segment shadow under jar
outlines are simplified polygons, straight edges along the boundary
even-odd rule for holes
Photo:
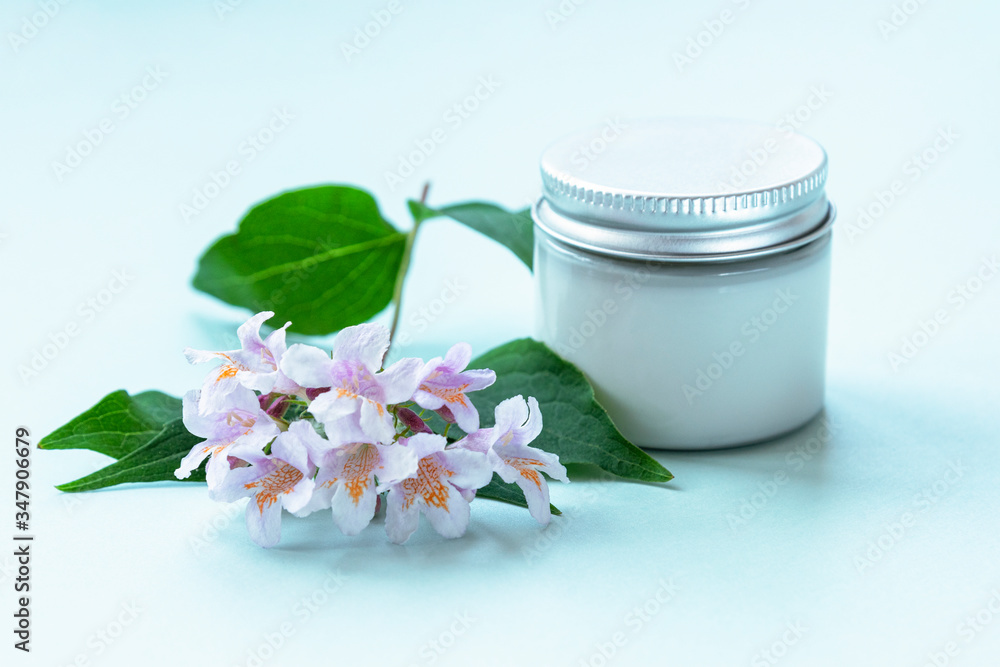
[[[537,337],[588,375],[599,399],[622,434],[640,446],[667,449],[708,449],[760,442],[801,427],[823,409],[824,397],[831,233],[835,213],[825,194],[827,159],[821,146],[809,138],[756,123],[718,119],[669,119],[602,126],[567,136],[548,147],[542,157],[543,198],[534,206],[536,318]]]

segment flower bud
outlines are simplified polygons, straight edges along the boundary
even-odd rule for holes
[[[456,419],[454,415],[450,409],[446,406],[442,406],[436,410],[437,414],[443,418],[447,423],[456,423]]]
[[[397,416],[402,423],[414,433],[432,433],[432,431],[422,419],[411,409],[404,407],[399,407],[396,413]]]

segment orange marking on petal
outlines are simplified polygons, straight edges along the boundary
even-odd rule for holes
[[[260,478],[244,485],[246,489],[260,488],[255,497],[256,504],[261,514],[268,507],[275,503],[280,495],[288,494],[303,478],[303,473],[293,466],[281,461],[275,470]]]
[[[416,494],[420,496],[426,505],[443,509],[449,512],[448,503],[450,496],[450,490],[444,479],[453,476],[454,472],[440,465],[433,455],[420,460],[417,476],[403,481],[401,485],[406,492],[404,502],[404,509],[408,508]]]
[[[527,479],[535,484],[536,486],[541,487],[541,481],[539,475],[537,471],[532,469],[521,469],[520,472],[521,476]]]
[[[370,483],[370,479],[354,479],[345,482],[345,488],[350,496],[354,504],[358,505],[362,497],[369,487]]]
[[[218,368],[215,382],[219,382],[224,379],[235,377],[236,374],[241,371],[248,371],[248,368],[233,359],[228,354],[222,353],[217,353],[218,356],[226,360],[228,363],[224,364]]]
[[[519,472],[521,476],[533,482],[536,486],[541,487],[542,481],[541,477],[536,469],[544,466],[543,462],[533,459],[514,457],[504,459],[507,464],[515,468]]]
[[[369,488],[373,480],[373,472],[379,461],[379,454],[377,449],[374,445],[366,444],[358,444],[350,454],[344,464],[342,473],[345,488],[355,505],[358,505],[362,497]]]
[[[412,506],[419,489],[419,481],[415,479],[407,479],[400,484],[400,488],[403,494],[403,499],[401,505],[402,510],[407,510]]]
[[[464,406],[468,406],[468,400],[464,393],[470,384],[466,383],[458,387],[433,387],[423,384],[420,387],[421,390],[436,396],[442,399],[447,403],[458,403]]]

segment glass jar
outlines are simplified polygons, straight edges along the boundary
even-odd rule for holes
[[[821,145],[801,135],[754,123],[715,119],[673,119],[607,125],[571,135],[552,144],[542,155],[543,196],[533,209],[535,240],[536,336],[587,374],[600,401],[624,436],[642,447],[670,449],[707,449],[759,442],[799,428],[823,408],[830,262],[830,233],[835,213],[825,194],[827,159]]]

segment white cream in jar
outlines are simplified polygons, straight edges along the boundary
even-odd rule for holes
[[[797,428],[815,416],[823,407],[830,262],[830,231],[835,214],[825,195],[827,161],[822,146],[803,136],[754,123],[727,120],[675,119],[596,128],[565,137],[549,147],[542,156],[543,197],[534,208],[537,337],[587,374],[601,403],[624,435],[640,446],[673,449],[704,449],[760,442]]]

